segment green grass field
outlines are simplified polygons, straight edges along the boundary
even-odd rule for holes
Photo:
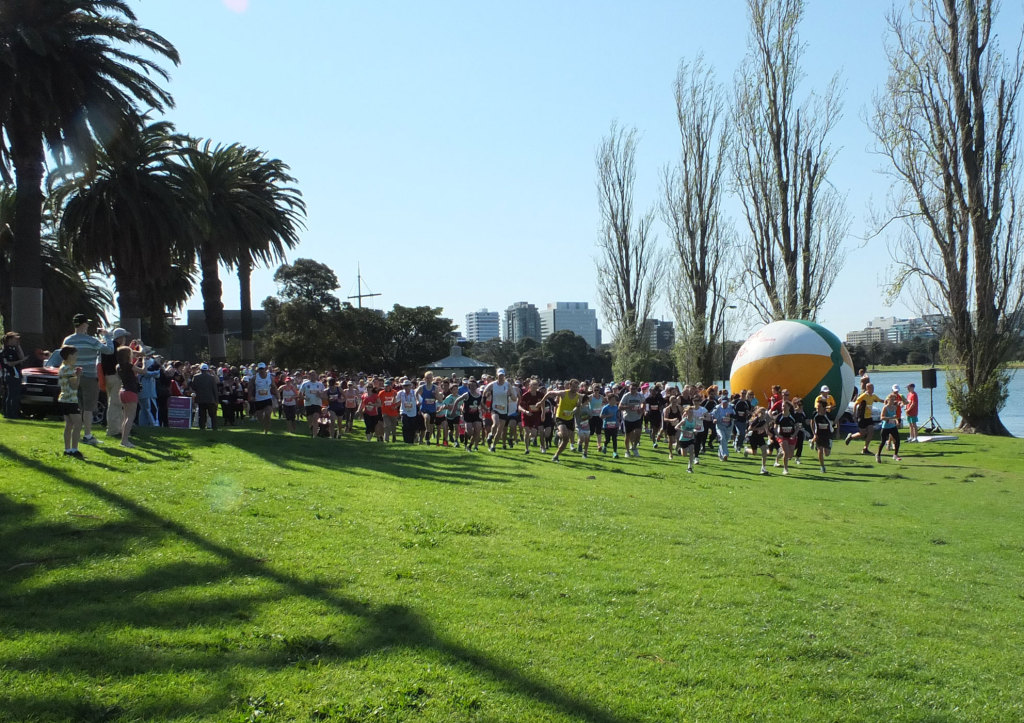
[[[825,476],[809,461],[788,476],[759,477],[755,460],[706,458],[693,476],[646,443],[639,460],[569,457],[561,466],[520,450],[470,455],[456,450],[260,435],[247,428],[212,433],[160,431],[141,434],[138,449],[84,447],[87,462],[62,457],[58,423],[0,422],[0,721],[270,720],[561,721],[785,720],[1015,721],[1024,719],[1024,624],[1024,487],[1020,470],[1024,441],[980,438],[905,447],[904,462],[879,464],[840,444]]]

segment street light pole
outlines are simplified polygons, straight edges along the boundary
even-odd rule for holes
[[[739,308],[735,305],[725,305],[723,313],[721,349],[721,356],[722,362],[721,366],[722,376],[722,387],[723,391],[729,385],[726,376],[727,371],[726,366],[726,348],[727,336],[726,331],[728,315],[728,310]]]

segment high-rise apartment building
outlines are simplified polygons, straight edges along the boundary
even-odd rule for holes
[[[648,335],[650,348],[652,351],[665,350],[670,350],[673,346],[675,342],[674,322],[666,320],[648,319],[645,323]]]
[[[580,336],[593,348],[597,348],[601,342],[601,337],[597,322],[596,310],[589,308],[588,302],[557,302],[548,304],[546,309],[540,310],[540,329],[542,342],[555,331],[568,330]]]
[[[489,311],[485,308],[466,314],[465,337],[468,341],[477,342],[485,341],[499,337],[500,326],[499,311]]]
[[[524,301],[511,304],[505,311],[503,340],[515,343],[527,338],[535,339],[539,343],[542,339],[541,335],[540,316],[537,306]]]

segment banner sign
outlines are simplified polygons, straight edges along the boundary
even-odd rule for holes
[[[178,428],[187,429],[191,427],[192,415],[192,397],[172,396],[167,399],[168,409],[168,426],[171,428]]]

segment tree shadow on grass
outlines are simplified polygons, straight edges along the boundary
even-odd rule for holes
[[[340,440],[316,439],[294,435],[264,435],[244,430],[226,433],[168,430],[166,434],[137,442],[140,448],[163,459],[171,461],[187,459],[193,449],[225,445],[257,457],[269,465],[289,471],[325,469],[361,475],[389,475],[399,478],[456,485],[493,484],[533,476],[528,469],[517,470],[515,477],[497,471],[487,463],[485,455],[465,453],[461,450],[437,448],[420,445],[369,442],[351,437]]]
[[[239,669],[277,670],[304,661],[347,661],[392,650],[416,650],[491,679],[510,691],[568,716],[606,723],[630,720],[468,645],[435,632],[429,621],[405,605],[373,605],[341,594],[322,583],[286,572],[209,538],[109,488],[73,476],[69,470],[30,458],[0,443],[0,451],[19,464],[105,502],[124,516],[118,522],[91,524],[93,515],[58,523],[34,519],[35,508],[0,495],[0,543],[4,558],[0,571],[0,606],[5,610],[0,629],[9,642],[25,635],[56,634],[43,651],[23,651],[0,658],[0,669],[61,676],[70,673],[104,679],[187,670],[205,673],[202,692],[169,692],[155,700],[122,695],[116,706],[90,692],[47,691],[36,694],[21,689],[0,691],[0,717],[105,720],[117,717],[140,719],[165,716],[227,714],[243,683],[231,684]],[[258,606],[287,600],[308,599],[346,622],[351,629],[339,639],[267,638],[243,641],[230,639],[230,621],[246,620]],[[186,542],[198,550],[203,561],[173,561],[133,573],[96,574],[82,580],[83,564],[135,553],[140,545],[158,545],[165,537]],[[126,646],[113,633],[126,626],[133,627],[137,638],[169,631],[186,635],[183,642]],[[56,575],[54,582],[32,582],[37,572],[66,566],[76,573],[70,579]],[[264,589],[231,589],[231,585],[245,579],[256,580]],[[72,643],[60,644],[61,635],[70,636]]]

